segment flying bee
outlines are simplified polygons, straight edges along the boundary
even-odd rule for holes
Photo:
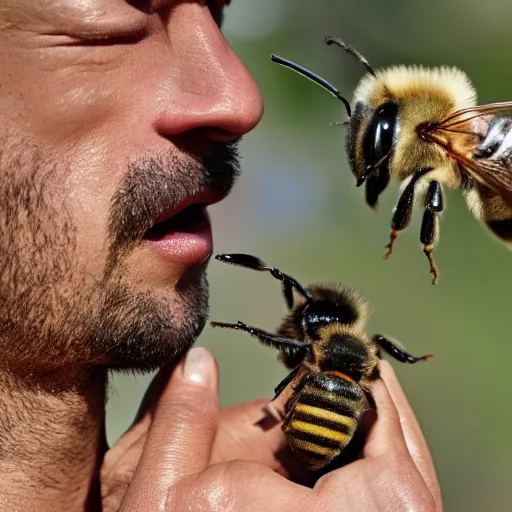
[[[280,359],[291,372],[275,388],[274,400],[287,390],[282,427],[291,449],[307,468],[314,471],[322,469],[342,453],[352,439],[357,430],[363,413],[374,405],[368,383],[379,376],[378,364],[382,349],[400,362],[411,363],[431,359],[432,355],[414,357],[395,345],[392,341],[381,335],[370,337],[363,331],[371,307],[366,299],[353,289],[336,285],[304,287],[294,279],[275,268],[269,266],[257,257],[243,254],[223,254],[215,257],[220,261],[259,271],[266,271],[282,283],[283,292],[289,311],[275,334],[241,323],[230,323],[212,322],[213,326],[233,329],[247,332],[266,345],[278,349]]]
[[[338,38],[326,37],[326,44],[339,46],[361,63],[367,72],[355,89],[352,107],[333,85],[309,70],[280,56],[272,55],[271,61],[289,68],[310,79],[331,93],[344,104],[349,120],[343,123],[347,125],[346,150],[350,166],[359,186],[365,184],[366,203],[375,210],[380,194],[388,187],[391,176],[401,182],[401,192],[392,217],[390,239],[384,259],[389,257],[398,234],[409,225],[415,200],[421,200],[424,210],[420,234],[423,250],[429,261],[434,285],[440,277],[432,253],[439,236],[439,217],[444,208],[443,187],[460,189],[470,211],[512,250],[512,119],[501,118],[496,115],[512,109],[512,101],[476,106],[476,91],[466,74],[457,68],[449,67],[428,68],[413,66],[397,66],[375,70],[358,51]]]

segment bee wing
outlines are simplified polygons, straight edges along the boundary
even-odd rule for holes
[[[452,129],[473,119],[506,111],[512,110],[512,101],[500,102],[476,106],[459,110],[454,113],[439,123],[436,123],[436,129]]]
[[[442,147],[453,158],[459,162],[464,170],[476,181],[493,190],[502,197],[507,204],[512,207],[512,158],[501,159],[483,158],[475,158],[473,154],[477,151],[478,142],[485,137],[488,122],[494,114],[512,110],[512,101],[475,106],[459,110],[432,127],[427,128],[426,138],[432,142]],[[468,147],[471,151],[463,151],[458,149],[446,139],[446,135],[455,134],[467,135],[472,141]]]
[[[476,180],[491,189],[501,196],[504,201],[512,208],[512,163],[510,159],[503,160],[481,159],[469,159],[465,158],[461,163],[466,172]]]

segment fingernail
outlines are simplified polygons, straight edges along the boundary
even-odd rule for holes
[[[209,351],[202,347],[193,347],[187,354],[185,360],[183,373],[185,379],[206,387],[211,387],[215,385],[215,366],[213,358]]]

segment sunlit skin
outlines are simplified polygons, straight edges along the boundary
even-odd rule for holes
[[[223,199],[230,191],[238,170],[234,143],[258,124],[263,112],[261,95],[252,77],[225,40],[219,27],[226,1],[187,0],[4,0],[0,7],[0,290],[2,305],[0,321],[0,511],[114,511],[199,510],[197,496],[210,497],[211,510],[262,510],[253,498],[258,489],[246,482],[260,482],[259,494],[278,496],[275,510],[306,510],[305,489],[276,473],[291,474],[276,457],[284,442],[278,425],[265,433],[254,425],[262,413],[262,401],[244,404],[218,412],[215,365],[210,355],[189,360],[189,378],[184,386],[182,365],[176,366],[200,333],[206,320],[208,296],[205,269],[212,252],[209,220],[195,211],[163,237],[154,225],[188,207],[191,203],[210,204]],[[138,420],[109,452],[105,441],[104,420],[108,368],[124,368],[145,371],[162,366],[157,385],[151,388]],[[403,438],[396,454],[407,468],[401,488],[396,475],[390,474],[403,504],[424,503],[424,510],[441,510],[437,480],[419,428],[408,452]],[[340,497],[331,502],[321,485],[314,491],[325,500],[325,511],[339,510]],[[234,459],[252,459],[251,473],[232,471]],[[215,461],[216,481],[199,475]],[[413,419],[412,411],[392,407],[394,415]],[[394,435],[382,422],[383,435]],[[183,432],[198,432],[186,441]]]

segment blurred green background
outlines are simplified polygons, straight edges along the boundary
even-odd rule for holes
[[[448,205],[441,223],[441,241],[435,253],[441,276],[438,286],[433,288],[419,240],[420,215],[418,211],[410,228],[398,239],[393,256],[386,262],[381,259],[388,237],[391,212],[397,197],[396,183],[383,194],[378,215],[365,206],[362,189],[356,189],[344,152],[345,127],[329,127],[331,121],[344,121],[345,114],[341,104],[314,84],[268,61],[271,53],[278,53],[307,66],[334,83],[349,98],[364,69],[337,48],[323,45],[325,35],[339,36],[360,50],[375,67],[397,64],[456,65],[468,73],[479,91],[479,103],[512,100],[512,69],[510,65],[512,2],[501,0],[474,2],[443,0],[416,2],[405,0],[234,0],[226,10],[225,35],[258,81],[267,104],[264,120],[242,143],[244,173],[231,197],[211,209],[217,252],[244,252],[254,254],[303,282],[337,281],[359,288],[375,306],[368,332],[388,334],[401,342],[414,354],[434,352],[437,358],[431,363],[411,367],[393,363],[420,421],[433,454],[443,492],[446,512],[510,511],[512,507],[512,486],[508,485],[511,464],[509,360],[512,356],[510,326],[512,255],[498,243],[473,219],[456,190],[445,194]],[[269,395],[285,372],[275,359],[275,353],[244,334],[207,328],[198,342],[210,348],[218,359],[221,371],[221,395],[224,405]],[[212,262],[210,268],[212,318],[225,321],[241,320],[270,330],[275,328],[285,311],[279,285],[268,275]],[[108,409],[109,438],[112,442],[128,426],[150,377],[115,377]]]

